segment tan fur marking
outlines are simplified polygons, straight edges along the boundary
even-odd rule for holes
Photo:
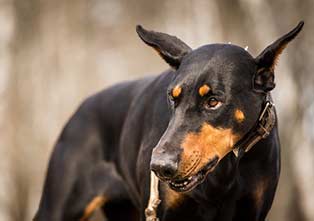
[[[236,108],[234,115],[235,119],[240,123],[243,122],[244,118],[245,120],[245,115],[244,114],[241,110],[237,109]]]
[[[279,60],[279,58],[284,49],[285,49],[289,42],[284,43],[279,49],[276,49],[278,50],[274,53],[276,53],[273,60],[272,66],[267,69],[269,70],[271,70],[269,71],[274,72],[275,67],[277,64]],[[257,72],[259,73],[265,71],[265,68],[260,68]]]
[[[210,91],[210,87],[209,86],[205,84],[206,85],[201,86],[199,89],[199,95],[203,97],[204,96]]]
[[[268,182],[268,180],[264,180],[266,179],[259,181],[259,183],[257,183],[256,188],[254,193],[255,203],[256,201],[256,206],[257,208],[261,208],[263,206],[264,198],[264,196],[263,198],[265,192],[267,188]]]
[[[236,142],[238,140],[238,136],[234,134],[231,129],[216,128],[212,126],[205,122],[202,127],[200,132],[196,133],[188,133],[184,139],[181,145],[183,149],[182,160],[179,168],[180,174],[184,177],[197,172],[208,163],[210,159],[217,157],[221,160],[225,155],[231,151],[233,146]]]
[[[179,97],[182,91],[182,88],[179,86],[175,86],[172,91],[172,96],[175,98]]]
[[[184,197],[185,196],[181,193],[176,192],[168,187],[168,185],[164,185],[165,193],[165,202],[166,208],[175,208],[183,201]]]
[[[96,196],[96,197],[92,199],[92,200],[87,206],[84,211],[84,215],[83,216],[80,220],[81,221],[87,221],[91,215],[92,215],[94,211],[102,206],[105,202],[106,201],[104,197],[102,196]]]
[[[277,50],[275,55],[273,64],[270,69],[273,71],[274,71],[274,69],[277,64],[279,60],[279,57],[288,44],[288,42],[285,43]]]

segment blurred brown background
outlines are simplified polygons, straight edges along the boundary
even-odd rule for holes
[[[0,221],[18,221],[31,220],[38,205],[48,160],[55,141],[65,122],[84,98],[113,83],[158,73],[168,67],[156,54],[139,40],[134,30],[136,24],[143,24],[145,28],[163,31],[178,36],[194,48],[206,43],[221,42],[231,42],[244,47],[248,45],[250,54],[256,55],[267,45],[281,35],[293,28],[299,20],[305,19],[305,26],[303,32],[284,52],[277,67],[276,74],[277,86],[273,93],[278,110],[282,145],[282,173],[275,201],[268,219],[277,221],[290,220],[314,220],[314,148],[314,73],[314,20],[313,16],[314,0],[217,0],[213,1],[191,0],[160,1],[131,0],[0,0],[0,7]]]

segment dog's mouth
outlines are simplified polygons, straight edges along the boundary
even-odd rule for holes
[[[216,157],[213,159],[203,167],[203,168],[193,175],[180,179],[176,179],[167,181],[168,184],[170,188],[177,192],[186,192],[190,191],[200,184],[204,181],[208,173],[210,173],[218,163],[218,157]]]

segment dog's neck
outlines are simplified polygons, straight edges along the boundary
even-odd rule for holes
[[[231,151],[222,161],[221,161],[215,170],[206,177],[205,181],[193,190],[190,194],[192,198],[199,202],[206,203],[203,205],[215,203],[216,204],[223,203],[223,200],[231,195],[237,194],[238,186],[239,173],[238,166],[238,161]]]

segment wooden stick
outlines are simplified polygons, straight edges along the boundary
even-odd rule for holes
[[[157,177],[154,173],[155,172],[151,172],[150,189],[150,196],[147,208],[145,210],[146,221],[159,221],[159,219],[157,217],[157,208],[159,204],[161,201],[159,198],[159,194],[158,185],[159,181]]]

